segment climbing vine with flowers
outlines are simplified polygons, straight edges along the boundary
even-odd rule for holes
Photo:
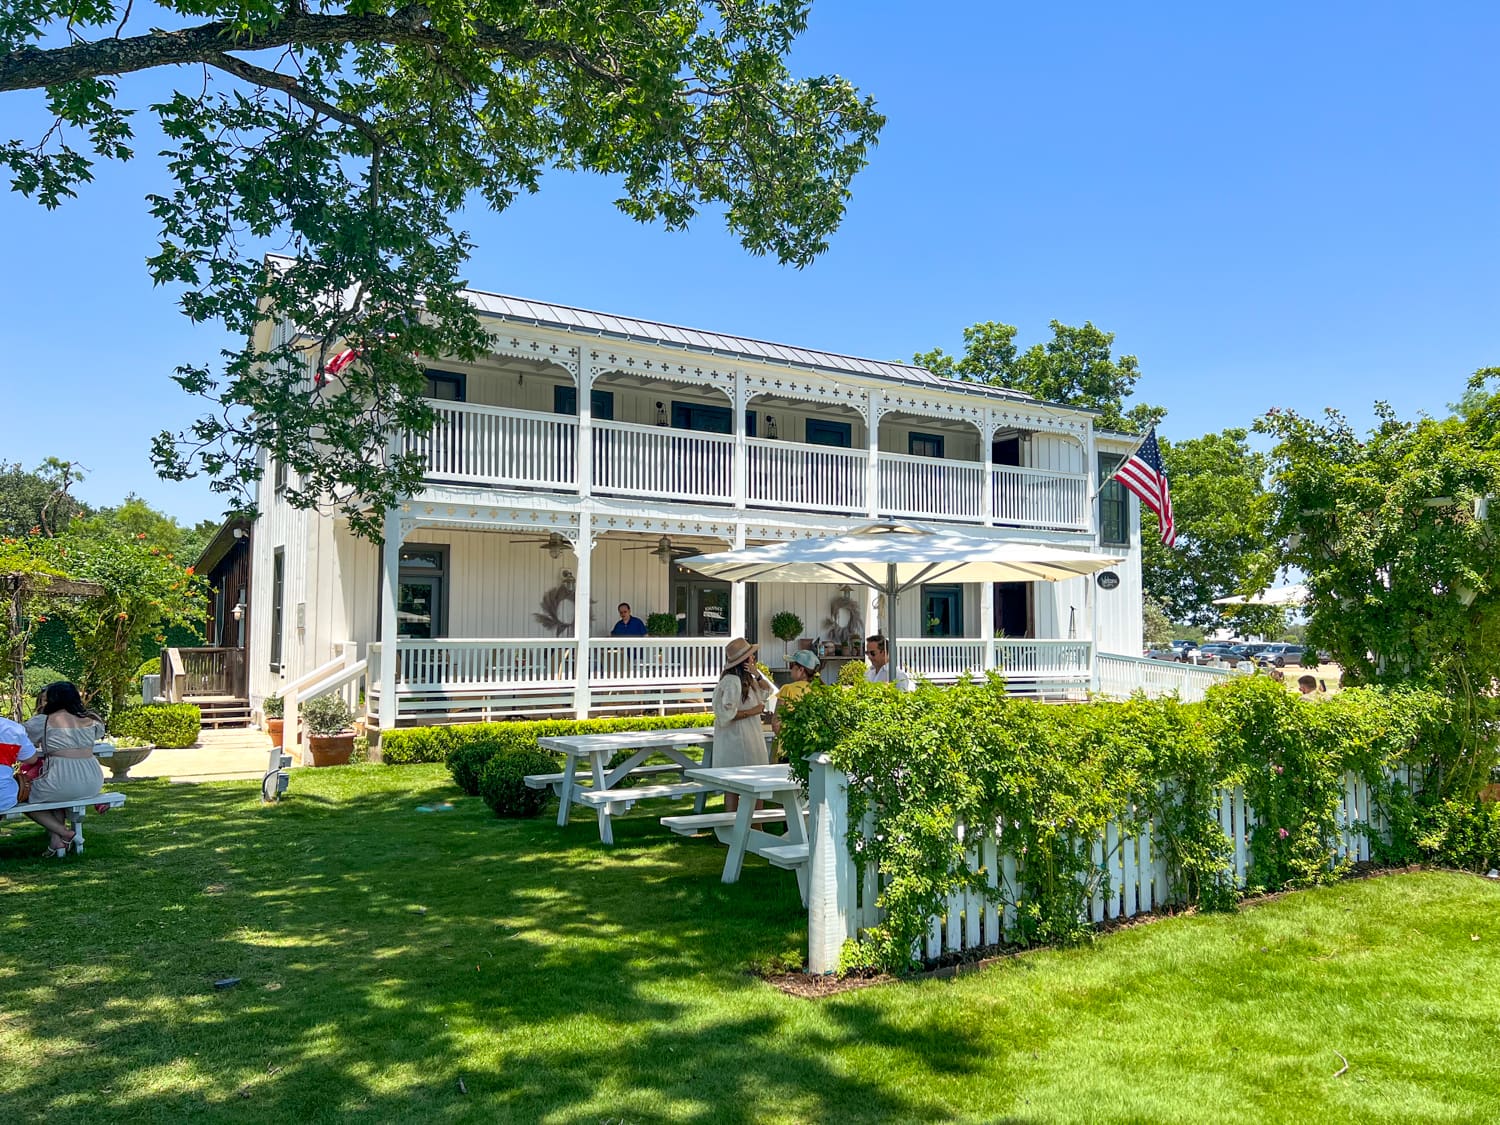
[[[37,553],[71,578],[98,583],[105,590],[101,595],[59,602],[50,609],[65,621],[83,666],[80,688],[93,705],[113,709],[126,702],[140,663],[139,648],[148,638],[163,643],[166,629],[174,625],[199,629],[205,620],[208,586],[204,579],[160,547],[147,545],[144,535],[84,534],[75,532],[37,542]]]

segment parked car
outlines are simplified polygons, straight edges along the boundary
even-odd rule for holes
[[[1199,650],[1201,658],[1205,661],[1216,659],[1232,663],[1236,662],[1239,657],[1236,651],[1236,646],[1228,643],[1218,642],[1203,644]]]
[[[1297,666],[1306,664],[1307,649],[1303,645],[1287,644],[1281,654],[1280,662],[1282,666],[1290,665]],[[1318,659],[1314,655],[1314,665]]]
[[[1177,653],[1178,659],[1184,662],[1195,663],[1199,650],[1198,644],[1190,640],[1182,639],[1170,641],[1170,648]]]
[[[1171,648],[1153,648],[1146,651],[1145,658],[1151,660],[1171,662],[1179,662],[1181,658],[1178,652]]]

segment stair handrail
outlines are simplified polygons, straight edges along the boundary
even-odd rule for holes
[[[339,653],[334,659],[291,681],[282,687],[283,711],[283,748],[289,751],[300,744],[299,696],[307,698],[305,688],[318,686],[323,680],[364,662],[355,660],[358,646],[352,642],[338,642],[335,647]]]

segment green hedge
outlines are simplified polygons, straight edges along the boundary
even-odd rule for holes
[[[503,747],[535,747],[538,737],[630,730],[679,729],[713,725],[710,714],[589,719],[585,720],[547,720],[477,723],[404,729],[387,732],[381,738],[381,754],[384,764],[393,765],[446,761],[452,749],[479,742],[496,741]]]
[[[812,690],[784,717],[781,744],[805,783],[807,757],[822,752],[855,781],[850,790],[850,844],[863,861],[879,864],[886,917],[851,954],[849,964],[904,970],[931,914],[939,913],[950,894],[968,890],[1018,907],[1015,930],[1023,943],[1076,941],[1090,932],[1081,919],[1099,873],[1090,848],[1111,821],[1129,835],[1151,821],[1166,857],[1173,900],[1212,909],[1232,906],[1236,892],[1225,875],[1228,843],[1215,817],[1221,790],[1241,785],[1258,818],[1251,840],[1250,888],[1279,889],[1329,881],[1348,869],[1330,860],[1345,774],[1363,776],[1391,830],[1371,851],[1380,861],[1431,859],[1479,867],[1500,847],[1500,816],[1463,803],[1429,804],[1396,776],[1425,777],[1453,719],[1453,703],[1437,693],[1406,689],[1351,688],[1318,703],[1302,699],[1265,677],[1241,677],[1213,687],[1201,705],[1143,698],[1063,708],[1011,697],[999,676],[985,681],[902,693],[886,684]],[[953,830],[953,824],[1003,824],[1019,862],[1016,887],[994,892]],[[866,812],[874,819],[873,833],[859,830]]]
[[[196,705],[180,703],[176,704],[153,704],[125,707],[109,718],[107,731],[111,734],[143,739],[162,749],[190,747],[197,742],[201,724],[201,712]]]

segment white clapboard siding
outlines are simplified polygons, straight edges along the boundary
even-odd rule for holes
[[[876,892],[883,879],[870,863],[861,865],[847,838],[847,777],[820,755],[811,761],[809,822],[812,830],[810,867],[818,876],[809,885],[809,969],[818,973],[835,971],[843,944],[883,919]],[[999,904],[955,881],[941,912],[932,916],[914,953],[926,961],[1015,940],[1018,860],[1001,827],[954,825],[955,836],[965,847],[965,863],[1001,895]],[[1166,851],[1156,824],[1131,815],[1126,821],[1109,821],[1100,838],[1077,842],[1092,858],[1084,877],[1085,897],[1082,920],[1097,923],[1131,918],[1173,905]],[[1348,774],[1333,836],[1328,842],[1330,865],[1368,860],[1370,853],[1370,789],[1364,779]],[[1229,845],[1225,873],[1237,888],[1245,888],[1251,861],[1251,836],[1256,820],[1241,788],[1219,792],[1216,817]],[[867,839],[874,832],[874,817],[868,815],[861,829]]]

